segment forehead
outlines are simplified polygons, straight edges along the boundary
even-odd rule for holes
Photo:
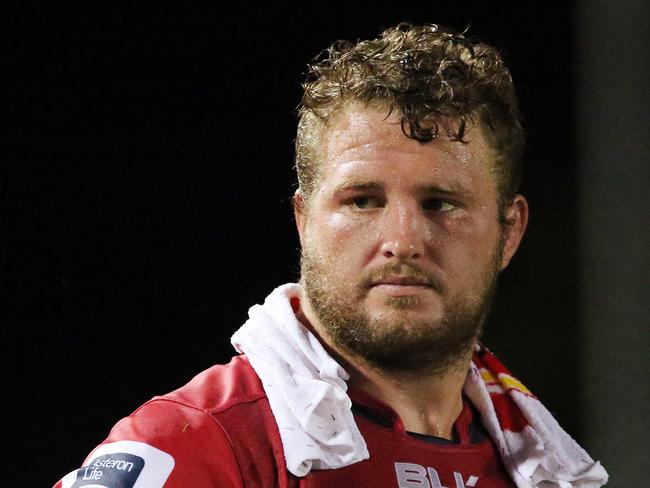
[[[493,181],[494,155],[479,126],[469,125],[464,138],[466,142],[452,140],[448,134],[453,127],[447,121],[438,121],[439,130],[438,137],[429,142],[423,143],[406,136],[402,130],[400,114],[394,113],[387,117],[388,109],[368,108],[355,104],[344,109],[335,116],[324,131],[321,140],[321,186],[325,186],[332,179],[347,178],[366,173],[381,171],[381,175],[387,178],[392,176],[420,178],[430,176],[434,178],[465,180],[482,179]]]

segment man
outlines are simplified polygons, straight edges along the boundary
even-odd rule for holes
[[[261,306],[251,307],[250,318],[232,338],[241,356],[205,371],[177,391],[151,400],[115,426],[106,441],[90,454],[83,467],[62,479],[57,486],[68,487],[367,487],[597,487],[607,483],[607,473],[564,432],[541,404],[478,340],[495,288],[497,276],[515,254],[527,226],[527,200],[517,193],[523,137],[511,78],[498,53],[487,45],[470,42],[462,35],[433,25],[413,26],[403,24],[384,32],[378,39],[356,43],[337,43],[310,69],[301,106],[296,144],[296,163],[299,185],[294,197],[295,216],[302,249],[301,282],[278,287]]]

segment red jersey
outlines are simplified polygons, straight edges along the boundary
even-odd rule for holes
[[[339,469],[313,470],[305,477],[297,478],[287,471],[279,432],[260,380],[244,356],[236,356],[228,365],[217,365],[201,373],[185,386],[169,394],[154,398],[115,425],[107,439],[88,456],[83,467],[67,475],[54,488],[187,488],[230,487],[279,488],[299,487],[312,488],[331,487],[452,488],[509,488],[514,487],[490,439],[486,436],[477,442],[471,428],[479,423],[467,402],[454,427],[456,443],[443,443],[405,432],[402,422],[394,411],[369,396],[351,393],[357,425],[367,445],[371,458]]]

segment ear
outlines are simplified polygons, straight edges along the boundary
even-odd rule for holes
[[[293,203],[294,215],[297,229],[299,236],[301,247],[303,247],[303,240],[305,216],[305,203],[304,198],[300,190],[296,190],[293,197]]]
[[[501,264],[501,270],[505,269],[516,252],[523,237],[528,222],[529,212],[528,204],[525,198],[521,195],[516,195],[511,205],[506,208],[504,213],[505,219],[503,226],[503,248]]]

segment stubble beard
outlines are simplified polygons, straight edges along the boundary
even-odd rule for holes
[[[496,291],[497,276],[500,268],[502,246],[500,242],[496,249],[491,263],[483,271],[480,288],[472,297],[462,293],[450,298],[445,305],[440,319],[427,318],[415,320],[408,317],[408,309],[418,306],[419,296],[387,297],[386,302],[391,312],[378,317],[372,317],[359,307],[369,290],[370,277],[365,277],[355,286],[343,286],[335,279],[336,267],[326,265],[316,251],[304,248],[301,257],[301,281],[312,308],[325,332],[335,345],[355,357],[360,358],[373,368],[387,372],[438,375],[463,365],[480,335]],[[412,275],[427,276],[418,268],[403,264],[385,266],[374,273],[406,272]],[[445,293],[444,289],[430,276],[436,293]]]

